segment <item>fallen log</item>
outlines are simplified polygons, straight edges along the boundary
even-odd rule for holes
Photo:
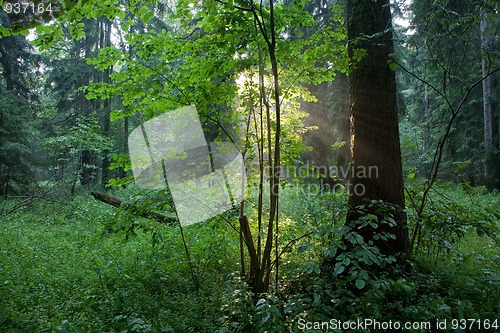
[[[105,193],[91,192],[91,195],[97,200],[118,208],[124,209],[135,215],[149,219],[155,220],[160,223],[175,225],[178,223],[178,219],[174,217],[165,216],[156,212],[146,211],[134,204],[124,202],[118,198],[109,195]]]

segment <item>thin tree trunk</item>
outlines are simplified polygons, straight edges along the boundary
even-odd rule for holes
[[[265,108],[267,130],[265,139],[261,137],[261,144],[258,157],[263,157],[263,145],[267,143],[268,153],[268,166],[270,191],[269,198],[270,204],[268,222],[263,250],[261,254],[260,224],[263,208],[261,200],[262,192],[259,193],[259,224],[257,250],[255,247],[246,216],[240,216],[240,230],[244,237],[250,259],[250,273],[247,280],[252,290],[257,293],[266,292],[269,288],[272,266],[278,267],[278,258],[272,263],[271,254],[279,233],[278,222],[278,210],[280,171],[280,151],[281,113],[278,63],[276,55],[276,33],[274,23],[274,1],[271,0],[269,6],[269,30],[264,27],[264,19],[254,7],[250,10],[253,14],[255,22],[266,43],[274,83],[272,90],[276,121],[274,129],[274,141],[272,135],[271,106],[266,96],[264,80],[263,58],[259,47],[259,89],[261,100],[261,108]],[[263,162],[261,158],[259,171],[263,172]],[[261,174],[260,181],[260,190],[263,179]],[[261,121],[261,136],[263,134]]]
[[[103,135],[109,138],[110,132],[110,124],[111,102],[111,98],[109,98],[105,100],[104,99],[102,113],[103,113],[102,124]],[[110,178],[110,165],[109,150],[105,149],[103,152],[102,161],[102,170],[101,187],[105,188]],[[106,19],[102,32],[104,35],[104,47],[108,47],[111,46],[111,32],[112,22]],[[111,68],[109,68],[104,71],[102,81],[108,83],[110,82],[110,76]]]
[[[429,141],[430,137],[429,130],[429,125],[426,123],[429,117],[429,97],[428,86],[424,84],[424,90],[423,109],[422,122],[424,123],[423,140],[423,149],[424,151],[428,149],[429,147]]]
[[[95,184],[97,173],[95,169],[95,163],[94,152],[84,147],[81,153],[80,163],[81,163],[79,167],[81,171],[80,176],[80,181],[82,186],[89,186]],[[87,20],[85,22],[85,31],[84,54],[84,58],[87,59],[91,57],[91,53],[94,35],[92,28],[93,23]],[[87,119],[92,117],[93,110],[92,104],[85,98],[85,94],[82,90],[79,94],[80,106],[82,113]],[[89,86],[91,76],[89,72],[86,72],[83,76],[80,86]]]
[[[492,131],[493,147],[494,151],[498,154],[500,150],[500,103],[497,98],[496,101],[492,99]],[[500,87],[499,86],[498,79],[499,77],[497,73],[491,76],[490,86],[492,92],[498,92]],[[497,170],[499,169],[498,162],[497,165]],[[497,186],[500,186],[500,184],[497,183]]]
[[[485,185],[490,188],[492,184],[493,170],[492,160],[493,150],[493,137],[492,114],[491,85],[491,76],[488,76],[489,72],[489,62],[487,54],[490,47],[490,39],[487,32],[488,28],[487,15],[484,9],[481,14],[481,20],[480,24],[481,38],[482,64],[482,75],[486,78],[482,81],[483,103],[483,109],[484,141],[484,167]]]
[[[124,154],[128,154],[129,147],[128,146],[129,126],[129,117],[127,116],[124,117],[123,137],[123,152]],[[127,176],[127,172],[124,166],[121,170],[120,176],[121,178],[125,178]]]
[[[273,88],[275,115],[276,120],[274,141],[273,145],[274,153],[274,158],[271,163],[272,171],[270,185],[270,205],[269,220],[265,245],[258,277],[258,282],[255,289],[256,292],[266,292],[269,286],[271,270],[271,253],[273,245],[273,234],[278,235],[278,208],[279,192],[280,170],[281,166],[280,161],[281,109],[280,99],[281,99],[279,83],[278,64],[276,54],[276,38],[274,10],[274,1],[270,0],[270,16],[269,20],[270,30],[269,28],[270,38],[266,38],[271,65],[271,70],[273,78],[274,84]],[[268,130],[270,133],[271,129],[269,126]]]

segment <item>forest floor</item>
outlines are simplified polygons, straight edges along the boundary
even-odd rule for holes
[[[184,228],[185,241],[189,248],[190,262],[187,258],[181,234],[177,228],[133,217],[92,199],[88,194],[72,199],[41,200],[7,215],[0,216],[0,332],[10,333],[79,332],[331,332],[339,330],[309,330],[300,324],[300,319],[319,320],[364,318],[432,321],[448,319],[448,331],[482,331],[476,321],[470,329],[451,329],[451,320],[472,319],[487,321],[492,325],[500,315],[500,248],[491,238],[470,232],[454,243],[450,251],[422,253],[414,260],[414,270],[402,274],[398,279],[386,278],[371,285],[386,291],[373,292],[369,290],[346,301],[348,307],[335,307],[334,301],[344,302],[332,280],[320,265],[321,257],[310,243],[297,244],[296,251],[285,257],[281,269],[281,286],[260,300],[255,307],[244,305],[252,295],[238,284],[235,274],[239,271],[238,235],[225,221],[218,219]],[[291,238],[304,227],[296,214],[306,214],[311,222],[322,218],[315,216],[324,202],[320,200],[313,210],[305,200],[298,203],[292,196],[283,205],[283,211],[292,206],[294,211],[282,218],[284,238]],[[16,201],[4,201],[0,209],[5,212]],[[272,325],[275,329],[266,329],[264,324]],[[420,329],[414,332],[432,330]]]

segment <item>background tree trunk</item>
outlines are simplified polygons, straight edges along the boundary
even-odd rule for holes
[[[487,32],[488,28],[487,17],[486,11],[482,11],[480,26],[481,35],[482,73],[483,77],[487,77],[482,81],[483,103],[483,114],[484,136],[484,168],[485,184],[487,187],[491,187],[493,174],[493,166],[491,162],[493,155],[493,137],[492,114],[491,87],[491,78],[488,74],[490,69],[489,66],[488,55],[487,55],[490,48],[490,39]]]
[[[98,180],[98,172],[96,168],[96,157],[94,152],[87,148],[85,148],[81,151],[79,163],[80,177],[80,182],[82,186],[88,186],[95,185]],[[95,35],[93,31],[95,22],[87,21],[85,23],[85,39],[83,47],[84,51],[84,59],[90,58],[92,54],[92,48],[95,42]],[[97,101],[89,101],[86,99],[84,91],[79,91],[79,99],[81,111],[84,116],[88,118],[91,118],[96,109],[93,104]],[[89,71],[83,75],[80,86],[88,86],[91,81],[91,72]]]
[[[109,98],[103,101],[102,116],[102,127],[103,133],[106,137],[110,137],[110,129],[111,123],[110,119],[112,98]],[[110,164],[111,162],[109,157],[110,151],[107,149],[102,152],[102,171],[101,186],[105,188],[110,178]],[[106,19],[102,24],[103,25],[102,30],[104,44],[103,47],[111,47],[111,34],[112,22]],[[102,82],[108,83],[111,82],[110,77],[111,72],[112,68],[109,68],[104,71],[102,78]]]

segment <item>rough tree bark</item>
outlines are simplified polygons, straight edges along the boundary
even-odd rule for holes
[[[389,0],[351,0],[347,1],[348,19],[349,54],[352,58],[356,49],[364,49],[367,53],[361,61],[354,64],[350,71],[350,96],[351,112],[350,116],[351,130],[351,153],[352,163],[349,201],[350,207],[361,205],[365,199],[377,199],[400,207],[393,212],[397,226],[388,230],[397,237],[386,241],[372,239],[372,230],[363,231],[365,240],[371,239],[384,254],[410,253],[405,215],[403,214],[404,203],[403,182],[396,99],[395,73],[390,68],[388,60],[393,50],[392,41],[392,26]],[[347,217],[348,223],[360,217],[352,208]],[[388,227],[382,224],[378,231]],[[365,37],[356,42],[355,39],[361,36]]]

